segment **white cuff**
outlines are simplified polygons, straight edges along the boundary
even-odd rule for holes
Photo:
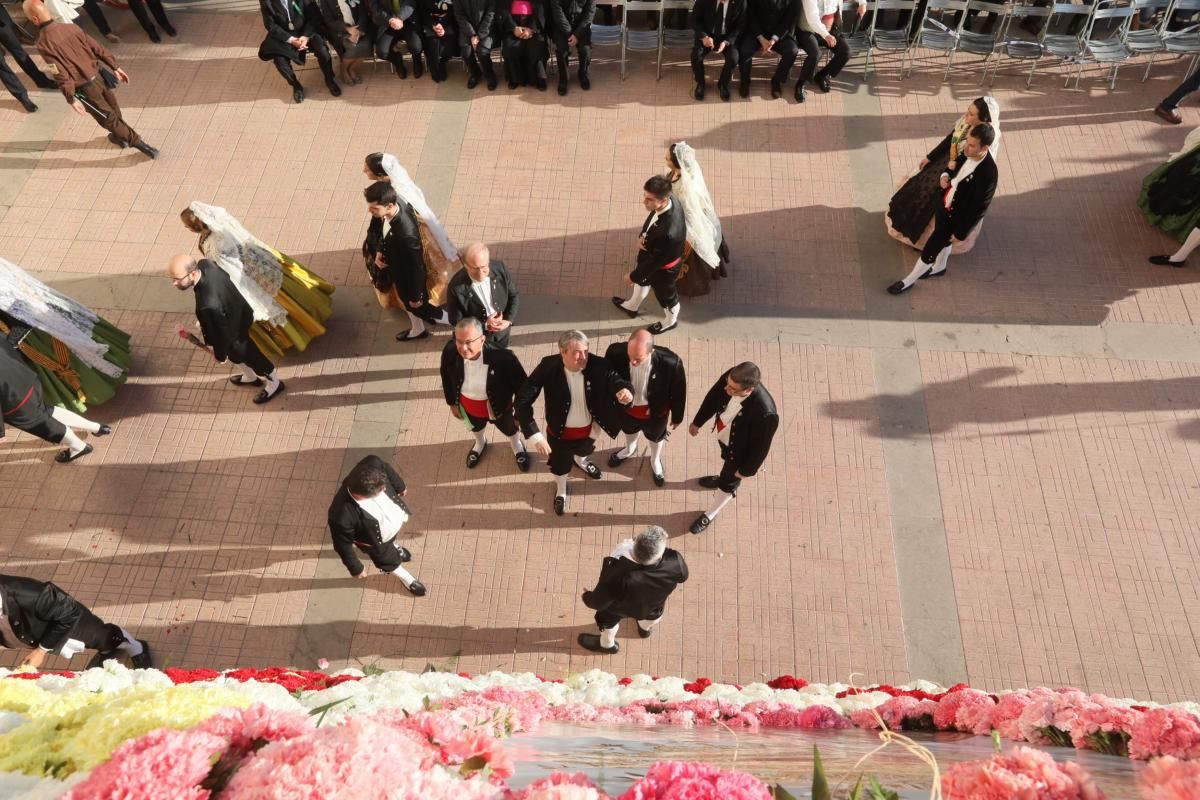
[[[545,440],[545,436],[542,432],[538,432],[532,436],[525,439],[527,445],[535,445],[540,442]]]

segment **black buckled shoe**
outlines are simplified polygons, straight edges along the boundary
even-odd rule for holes
[[[98,436],[105,436],[109,435],[114,431],[110,425],[101,423],[95,435]]]
[[[705,531],[710,526],[712,521],[706,514],[702,513],[689,527],[689,532],[692,534],[699,534]]]
[[[342,95],[342,90],[336,81],[331,79],[326,81],[326,85],[332,96],[339,97]]]
[[[739,96],[742,98],[748,98],[750,93],[750,80],[741,80],[739,83]]]
[[[563,516],[565,514],[566,504],[566,496],[556,496],[553,501],[553,505],[554,513],[559,516]]]
[[[1177,268],[1181,268],[1185,266],[1185,261],[1172,261],[1169,255],[1156,255],[1149,257],[1148,261],[1152,264],[1162,266],[1169,266]]]
[[[472,74],[468,76],[467,86],[468,90],[473,89],[479,84],[481,77],[480,75]]]
[[[772,80],[771,83],[771,95],[773,99],[778,99],[782,97],[783,91],[782,86],[779,82]]]
[[[236,386],[242,386],[261,387],[264,383],[259,377],[252,381],[245,380],[244,375],[236,374],[229,378],[230,383]]]
[[[577,639],[578,644],[585,649],[592,652],[612,655],[618,653],[620,649],[619,644],[615,643],[611,648],[602,647],[600,643],[600,637],[596,634],[580,633]]]
[[[704,82],[697,82],[693,94],[695,100],[699,101],[703,101],[705,97],[706,89]]]
[[[622,448],[609,455],[608,464],[609,468],[615,468],[620,466],[630,456],[622,456],[621,453],[625,450]]]
[[[798,82],[795,87],[794,93],[794,97],[797,103],[804,103],[806,99],[806,92],[802,82]]]
[[[814,82],[823,93],[829,93],[831,90],[831,81],[829,75],[822,73],[818,73],[814,78]]]
[[[131,656],[131,662],[134,669],[152,669],[153,667],[151,650],[149,644],[144,640],[138,640],[142,647],[142,652],[135,656]]]
[[[397,552],[400,563],[407,563],[411,561],[413,557],[410,551],[406,548],[398,545],[394,545]]]
[[[646,329],[653,335],[660,335],[675,329],[678,325],[678,322],[674,323],[669,326],[665,326],[660,322],[656,322]]]
[[[728,83],[718,83],[718,92],[721,100],[725,102],[729,102],[731,98],[730,89]]]
[[[114,651],[110,652],[101,652],[97,651],[86,665],[86,669],[102,668],[105,661],[119,658],[118,653]]]
[[[620,311],[630,318],[637,318],[639,311],[631,311],[623,305],[625,301],[625,299],[618,296],[612,296],[611,299],[612,304]]]
[[[58,463],[69,463],[85,456],[93,452],[94,448],[91,444],[86,444],[84,448],[79,452],[72,455],[69,449],[64,449],[55,455],[55,461]]]
[[[406,586],[409,592],[415,597],[423,597],[428,593],[425,585],[418,580],[414,580],[412,583]]]
[[[660,472],[654,472],[652,466],[652,478],[654,483],[656,487],[661,488],[665,486],[665,474]]]
[[[411,330],[404,331],[395,335],[395,339],[400,342],[415,341],[428,338],[430,334],[428,327],[419,334],[415,335],[411,335]]]
[[[268,393],[266,389],[263,389],[253,400],[254,403],[260,405],[267,403],[276,397],[284,391],[286,387],[284,381],[279,381],[278,386],[274,392]]]
[[[591,86],[590,78],[588,72],[584,71],[580,71],[578,74],[578,78],[581,90],[587,91],[590,90]]]
[[[642,628],[640,624],[636,624],[637,631],[640,638],[645,639],[650,638],[653,633],[653,629],[646,629]]]
[[[709,475],[699,478],[698,482],[701,487],[711,489],[716,489],[719,485],[719,476]]]
[[[529,454],[526,450],[516,454],[515,455],[515,460],[518,467],[521,472],[529,472],[531,465],[531,459]]]
[[[298,104],[303,102],[305,98],[305,94],[304,90],[302,86],[293,86],[293,94],[294,102]]]
[[[592,462],[587,460],[586,466],[580,466],[578,463],[574,464],[581,469],[590,479],[600,479],[602,475],[601,469]]]
[[[477,452],[473,448],[469,452],[466,461],[466,465],[468,469],[473,469],[477,467],[483,455],[489,446],[485,442],[483,449]]]

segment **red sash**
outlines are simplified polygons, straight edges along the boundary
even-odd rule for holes
[[[650,409],[648,405],[641,405],[637,406],[631,406],[624,409],[626,414],[634,418],[641,420],[646,420],[650,419]]]
[[[683,258],[679,257],[659,269],[664,270],[668,270],[678,266],[681,262]]]
[[[22,401],[13,408],[7,411],[3,411],[3,416],[8,416],[15,413],[17,411],[30,400],[34,392],[34,386],[31,386]]]
[[[489,418],[488,402],[485,400],[477,400],[469,398],[460,393],[460,403],[467,414],[473,417],[485,420]]]
[[[564,427],[557,438],[565,440],[574,441],[585,439],[591,436],[592,425],[580,427]]]
[[[717,432],[720,432],[724,430],[726,426],[720,417],[718,416],[715,423]]]

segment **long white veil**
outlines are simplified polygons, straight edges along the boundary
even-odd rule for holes
[[[189,208],[212,232],[204,241],[201,248],[204,255],[215,262],[229,277],[250,306],[255,320],[264,321],[280,326],[286,322],[287,313],[275,298],[282,284],[283,274],[279,261],[271,249],[251,234],[223,208],[193,200]]]
[[[674,145],[673,152],[680,169],[680,178],[672,191],[683,207],[687,231],[687,240],[698,257],[714,269],[720,262],[719,250],[722,239],[721,224],[716,212],[693,148],[682,141]]]
[[[410,205],[426,224],[446,259],[452,262],[458,261],[459,256],[458,251],[451,241],[445,229],[429,206],[421,190],[410,177],[405,169],[393,155],[384,153],[382,157],[382,166],[398,196]]]
[[[995,136],[994,140],[989,150],[994,159],[998,158],[1000,147],[1001,136],[1000,119],[1000,108],[997,100],[992,95],[988,95],[983,98],[991,117],[990,123],[994,130]]]
[[[86,364],[111,377],[120,378],[122,370],[104,358],[109,346],[93,340],[92,335],[97,316],[93,311],[44,284],[13,263],[0,257],[0,308],[14,318],[61,341]]]

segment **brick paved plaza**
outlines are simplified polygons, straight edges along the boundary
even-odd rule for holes
[[[74,116],[55,93],[33,93],[43,110],[28,116],[6,95],[0,106],[0,254],[102,312],[135,338],[130,382],[93,416],[116,426],[85,461],[55,466],[51,446],[21,434],[0,445],[0,546],[4,571],[54,580],[102,615],[152,642],[160,666],[362,665],[527,670],[553,677],[599,665],[617,674],[678,674],[744,682],[788,672],[813,679],[897,682],[920,677],[993,689],[1059,684],[1165,702],[1200,697],[1200,298],[1193,269],[1151,267],[1145,256],[1175,249],[1135,208],[1141,181],[1200,120],[1193,100],[1180,127],[1166,126],[1148,112],[1183,76],[1184,62],[1162,61],[1143,85],[1139,66],[1123,70],[1115,92],[1094,78],[1067,92],[1053,67],[1026,89],[1023,74],[1002,70],[993,90],[1003,109],[999,191],[974,252],[951,260],[950,276],[895,298],[883,291],[915,258],[886,236],[881,218],[891,191],[979,93],[979,73],[968,68],[940,85],[940,67],[926,62],[903,81],[889,64],[865,86],[856,59],[829,95],[773,102],[759,80],[750,100],[692,102],[684,51],[672,51],[661,82],[640,55],[620,82],[612,48],[598,48],[592,92],[468,91],[457,63],[447,84],[393,78],[383,66],[333,100],[312,66],[301,74],[310,98],[297,106],[274,70],[254,57],[263,32],[257,15],[185,12],[172,6],[180,38],[151,46],[128,13],[108,14],[126,42],[114,48],[133,81],[118,94],[132,124],[162,152],[157,161],[113,148],[90,119]],[[634,328],[608,305],[631,263],[644,178],[661,171],[665,144],[681,138],[696,146],[735,257],[731,279],[684,305],[682,326],[662,339],[689,367],[689,415],[722,369],[754,359],[779,406],[783,425],[765,469],[703,536],[686,531],[711,494],[695,484],[718,460],[714,438],[676,434],[666,448],[667,487],[655,489],[646,464],[631,462],[594,483],[572,478],[573,505],[564,519],[551,513],[552,482],[541,465],[518,474],[501,441],[473,473],[463,467],[470,440],[443,402],[436,370],[445,332],[412,346],[392,340],[407,323],[378,308],[357,254],[367,223],[360,163],[369,151],[391,151],[410,169],[459,245],[481,238],[512,268],[524,299],[512,346],[529,369],[566,327],[582,327],[600,350]],[[175,336],[192,302],[163,277],[169,256],[196,249],[177,212],[195,199],[225,206],[254,232],[338,285],[330,333],[281,365],[288,392],[262,409],[224,379],[228,371]],[[430,595],[414,600],[395,579],[350,580],[330,549],[324,511],[346,468],[370,451],[392,459],[407,479],[414,518],[401,534]],[[593,621],[579,599],[614,543],[648,522],[665,526],[692,573],[651,640],[623,628],[619,656],[593,657],[573,642]]]

